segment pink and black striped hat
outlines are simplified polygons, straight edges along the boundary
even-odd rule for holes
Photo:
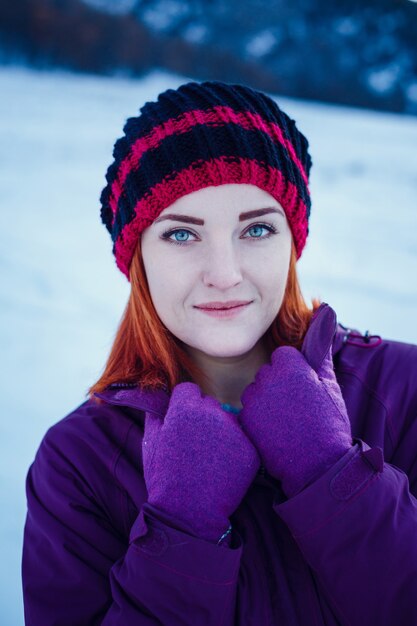
[[[271,194],[284,208],[299,259],[306,242],[311,203],[308,185],[312,161],[308,149],[308,140],[297,128],[295,122],[269,97],[261,92],[240,84],[229,84],[218,81],[206,81],[201,83],[189,82],[176,89],[169,89],[159,95],[156,102],[146,102],[140,110],[140,116],[128,118],[123,128],[124,136],[116,141],[113,151],[114,162],[108,167],[106,175],[107,184],[101,194],[101,218],[111,235],[116,264],[129,280],[129,267],[141,232],[153,222],[162,211],[182,196],[204,187],[232,183],[245,183],[255,185]]]

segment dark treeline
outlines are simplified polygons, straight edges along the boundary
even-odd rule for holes
[[[281,0],[266,4],[263,0],[199,0],[182,0],[183,11],[178,19],[171,19],[162,30],[143,18],[150,9],[158,10],[156,0],[137,0],[124,15],[111,13],[112,3],[102,2],[102,11],[82,0],[20,0],[16,3],[3,0],[0,4],[0,51],[3,62],[18,59],[39,67],[66,67],[77,71],[110,74],[124,72],[137,77],[153,68],[159,67],[197,78],[243,82],[259,88],[289,96],[370,108],[417,114],[417,4],[404,0],[384,0],[369,4],[343,0],[300,0],[289,2]],[[204,28],[205,36],[200,42],[192,42],[185,34],[189,26],[197,23]]]

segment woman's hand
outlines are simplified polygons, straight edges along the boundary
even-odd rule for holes
[[[334,372],[332,357],[332,344],[337,325],[336,314],[328,304],[322,303],[315,313],[305,336],[301,352],[292,347],[284,346],[275,349],[271,356],[271,364],[264,365],[258,370],[254,382],[246,387],[241,397],[243,408],[239,416],[242,427],[259,452],[261,461],[272,476],[281,481],[283,490],[288,497],[293,496],[321,475],[342,456],[353,445],[350,423],[343,397]]]
[[[149,413],[146,414],[144,437],[142,444],[144,476],[148,492],[148,502],[160,510],[173,516],[185,531],[211,541],[217,541],[229,526],[229,517],[239,505],[255,476],[260,465],[260,458],[255,448],[242,431],[235,415],[223,410],[217,400],[210,396],[203,396],[198,385],[188,382],[177,384],[173,390],[164,420]]]

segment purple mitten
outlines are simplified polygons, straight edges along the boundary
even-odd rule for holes
[[[203,396],[198,385],[186,381],[174,387],[164,420],[147,412],[142,446],[144,477],[148,492],[148,502],[157,509],[175,518],[180,528],[196,536],[216,543],[229,526],[229,517],[237,508],[254,478],[260,465],[260,458],[255,448],[243,432],[235,416],[223,410],[217,400],[210,396]]]
[[[281,482],[283,490],[288,497],[293,496],[324,473],[332,465],[353,445],[350,422],[340,388],[335,376],[332,358],[332,344],[337,325],[336,314],[328,304],[322,303],[313,316],[300,351],[292,347],[284,346],[275,349],[271,356],[271,364],[265,364],[258,370],[254,382],[246,387],[241,398],[243,407],[239,419],[243,429],[259,451],[262,462],[270,474]]]

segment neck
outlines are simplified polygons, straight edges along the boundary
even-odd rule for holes
[[[240,400],[244,390],[254,379],[259,368],[270,360],[271,349],[266,338],[262,338],[248,353],[234,357],[214,357],[187,345],[187,351],[194,361],[207,376],[207,380],[201,388],[202,392],[215,398],[221,403],[227,403],[239,409],[243,408]]]

